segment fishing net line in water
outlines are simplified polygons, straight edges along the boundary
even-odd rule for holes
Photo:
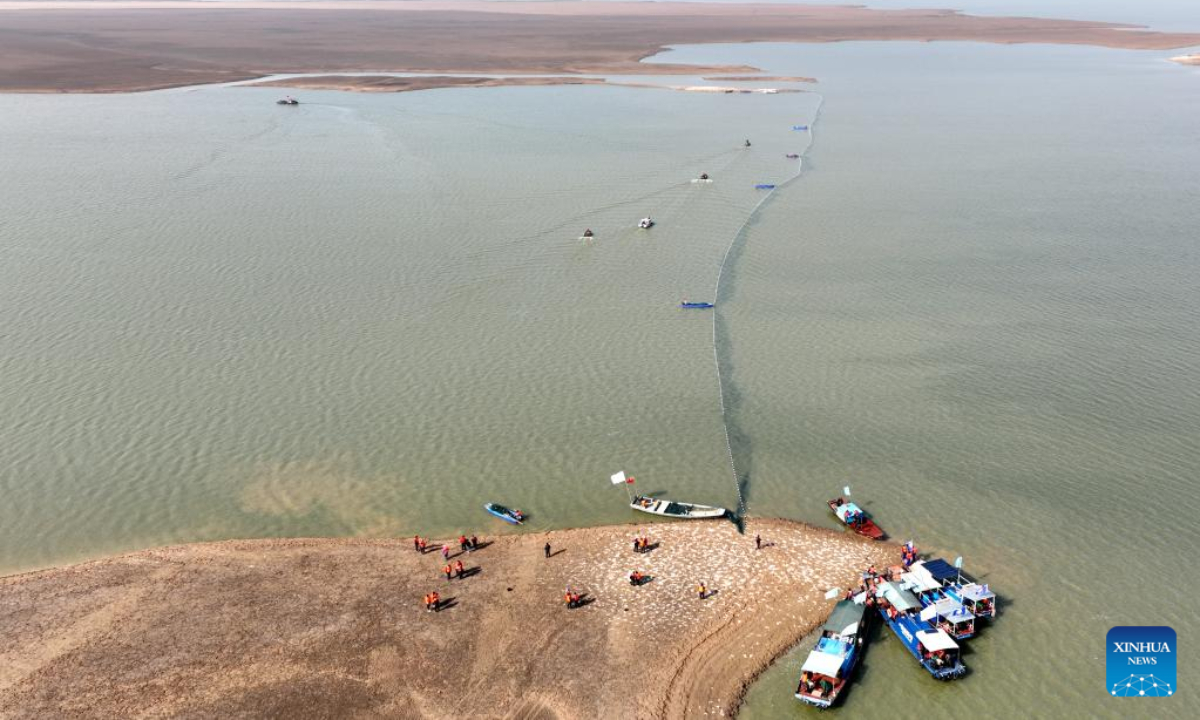
[[[817,98],[817,105],[804,131],[808,141],[800,152],[795,172],[769,189],[764,190],[764,195],[750,211],[741,225],[733,235],[725,249],[717,274],[713,292],[712,341],[713,359],[718,388],[719,407],[729,466],[738,499],[738,506],[736,516],[739,520],[745,516],[747,509],[743,488],[744,484],[737,467],[730,428],[729,408],[726,399],[726,379],[722,372],[719,345],[720,295],[722,284],[733,249],[745,235],[750,224],[757,216],[762,207],[782,189],[796,181],[803,175],[808,154],[814,142],[814,130],[824,104],[823,95],[813,93]],[[793,126],[792,132],[802,126]]]

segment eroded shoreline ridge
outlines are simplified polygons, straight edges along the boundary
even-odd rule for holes
[[[828,589],[856,584],[862,567],[896,557],[897,547],[785,520],[750,519],[744,535],[725,521],[614,526],[481,538],[479,550],[461,555],[454,539],[452,562],[463,561],[468,577],[448,580],[442,574],[441,538],[422,555],[410,540],[313,539],[230,541],[154,549],[82,564],[0,578],[0,631],[7,640],[0,652],[0,707],[20,708],[27,716],[128,716],[152,710],[167,716],[324,716],[358,711],[396,717],[510,717],[515,710],[542,718],[635,717],[681,718],[733,711],[751,679],[821,622],[834,604],[823,596]],[[425,611],[421,598],[435,590],[447,607],[435,614]],[[583,595],[585,606],[568,610],[562,599],[567,586]],[[651,552],[635,554],[630,540],[640,534],[650,537]],[[634,588],[627,578],[636,569],[651,579]],[[694,590],[704,582],[711,595],[702,601]],[[761,535],[765,547],[755,549],[754,534]]]
[[[1117,48],[1162,50],[1200,45],[1200,34],[1154,32],[1138,26],[1085,21],[971,16],[950,10],[883,10],[854,6],[758,5],[673,2],[456,2],[375,0],[368,2],[225,2],[48,0],[44,2],[0,2],[0,92],[119,92],[252,79],[281,73],[406,72],[425,74],[682,74],[749,73],[755,68],[642,63],[671,45],[740,42],[830,42],[855,40],[962,41],[1077,44]]]

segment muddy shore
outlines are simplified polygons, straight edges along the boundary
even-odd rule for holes
[[[612,526],[482,539],[481,548],[460,557],[470,576],[446,581],[440,552],[416,553],[410,540],[320,539],[230,541],[154,549],[78,565],[0,578],[0,703],[6,717],[254,716],[361,717],[680,718],[734,712],[748,682],[825,618],[832,603],[822,597],[828,588],[849,586],[866,563],[895,559],[895,547],[785,520],[750,520],[744,536],[729,522],[659,523],[644,527],[655,548],[639,555],[630,548],[639,526]],[[586,605],[569,611],[561,598],[567,585],[584,594]],[[436,589],[449,606],[437,613],[426,612],[422,597]],[[645,586],[632,587],[626,578],[635,568],[653,577]],[[694,589],[702,580],[713,594],[701,601]],[[764,549],[755,549],[754,534],[763,537]],[[548,541],[554,556],[543,556]]]
[[[404,1],[337,2],[48,1],[0,3],[0,92],[120,92],[249,79],[282,73],[407,72],[426,74],[681,74],[750,73],[755,68],[649,64],[640,62],[671,45],[740,42],[831,42],[857,40],[962,41],[1083,44],[1117,48],[1164,49],[1200,45],[1200,34],[1154,32],[1133,26],[1069,20],[969,16],[947,10],[883,10],[854,6],[761,5],[701,3]]]

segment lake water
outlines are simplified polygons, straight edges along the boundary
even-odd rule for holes
[[[711,315],[677,310],[679,299],[719,300],[721,356],[735,453],[750,512],[831,525],[822,502],[846,485],[894,536],[954,556],[1002,594],[1001,619],[968,645],[969,677],[946,686],[927,678],[893,638],[878,635],[845,708],[910,716],[1128,716],[1104,691],[1104,636],[1111,625],[1168,624],[1179,632],[1182,673],[1196,667],[1193,559],[1200,508],[1200,251],[1200,71],[1164,63],[1166,53],[1032,46],[861,43],[678,48],[671,61],[751,63],[773,73],[817,75],[819,95],[708,95],[597,87],[470,89],[391,95],[303,92],[301,107],[276,107],[277,90],[207,88],[123,96],[0,96],[0,493],[0,570],[13,571],[168,543],[234,537],[499,531],[479,507],[492,499],[529,509],[535,529],[633,520],[607,474],[624,468],[642,490],[735,506],[714,371]],[[748,696],[746,718],[809,716],[790,697],[803,647],[767,674]],[[787,182],[810,138],[792,125],[814,125],[806,172],[763,204],[754,184]],[[1183,718],[1200,714],[1194,692],[1181,692],[1148,715]],[[742,229],[717,298],[713,289],[725,250]],[[647,213],[660,223],[648,233],[633,226]]]

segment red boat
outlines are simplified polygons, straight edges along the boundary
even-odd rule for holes
[[[882,540],[886,535],[861,508],[841,497],[827,502],[830,508],[841,523],[853,530],[858,534],[876,540]]]

